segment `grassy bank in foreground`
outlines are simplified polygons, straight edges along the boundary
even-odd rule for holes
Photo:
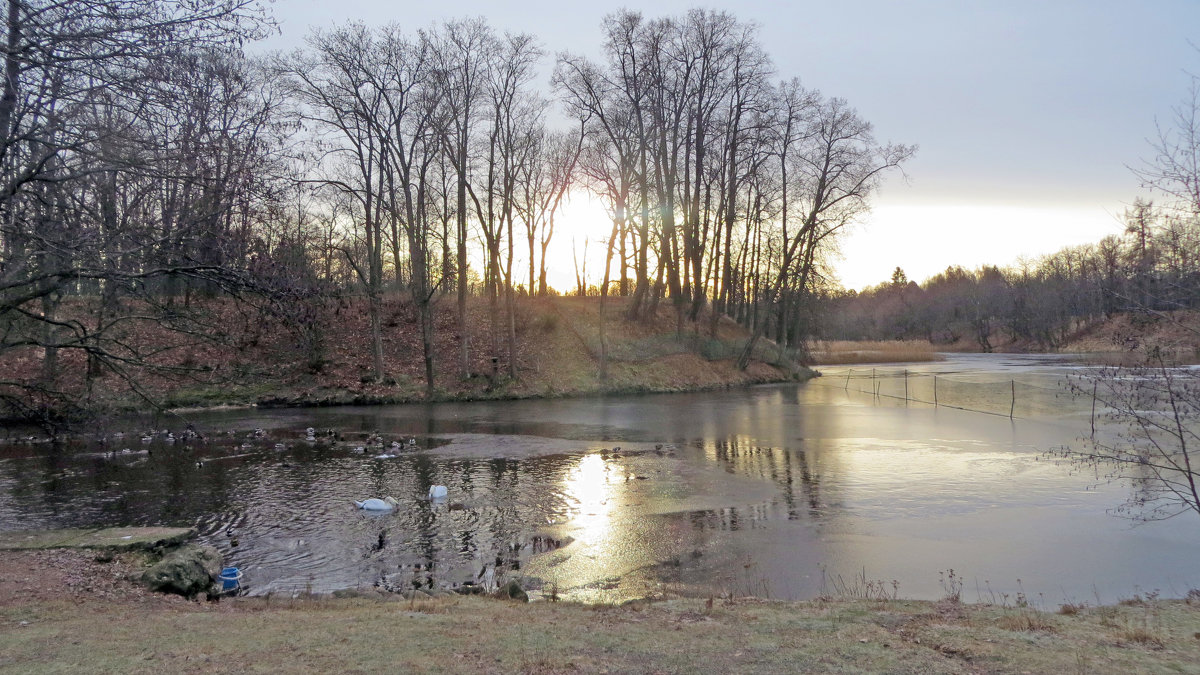
[[[137,605],[61,600],[29,606],[0,606],[0,672],[397,672],[420,673],[811,673],[1178,673],[1200,671],[1200,608],[1181,601],[1155,601],[1116,607],[1072,608],[1070,614],[945,602],[843,600],[788,603],[753,600],[678,600],[618,607],[590,607],[555,603],[519,604],[470,596],[412,602],[400,600],[241,600],[216,604],[147,602]]]
[[[546,602],[528,604],[471,596],[415,600],[369,590],[355,598],[241,598],[212,603],[154,594],[125,580],[145,562],[139,554],[100,555],[81,550],[0,551],[0,673],[117,672],[121,673],[326,672],[375,673],[763,673],[1200,673],[1200,602],[1140,598],[1114,606],[1021,607],[846,597],[805,602],[776,602],[749,598],[673,599],[612,607]]]

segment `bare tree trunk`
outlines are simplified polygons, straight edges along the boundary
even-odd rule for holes
[[[600,290],[599,323],[599,334],[601,351],[598,377],[602,382],[608,380],[608,344],[606,332],[606,313],[608,290],[610,283],[611,262],[614,250],[615,238],[619,235],[621,228],[621,219],[614,219],[612,231],[607,243],[604,274]]]
[[[7,43],[5,53],[5,79],[3,87],[3,93],[0,97],[0,147],[7,151],[13,139],[12,126],[18,92],[20,69],[20,62],[19,58],[22,35],[20,18],[21,0],[8,0],[7,27]]]
[[[384,370],[382,344],[381,315],[381,300],[377,290],[373,289],[368,291],[369,315],[371,334],[371,346],[373,381],[378,384],[382,382],[384,378],[383,374]]]
[[[619,288],[619,295],[624,298],[629,296],[629,284],[627,260],[627,236],[629,228],[629,220],[625,215],[625,208],[623,203],[618,211],[621,215],[620,239],[619,253],[620,257]]]
[[[52,384],[58,377],[58,351],[56,345],[56,309],[58,304],[51,294],[42,295],[41,303],[44,321],[42,326],[43,332],[43,342],[44,346],[42,368],[42,379],[48,385]]]
[[[515,293],[512,274],[513,270],[514,250],[516,245],[513,235],[513,216],[511,200],[512,196],[510,191],[506,217],[508,240],[509,242],[505,273],[505,291],[506,297],[508,370],[509,378],[515,381],[517,377],[516,352],[515,312]],[[506,181],[508,190],[511,190],[511,181]]]
[[[467,316],[468,267],[467,248],[467,177],[466,173],[467,149],[465,140],[460,139],[458,160],[457,207],[457,313],[459,340],[459,370],[462,378],[467,380],[471,375],[469,355],[471,338],[470,323]]]
[[[629,319],[636,319],[641,316],[642,306],[650,289],[648,262],[648,253],[650,241],[650,217],[647,154],[644,145],[640,153],[640,160],[641,176],[639,184],[641,217],[639,225],[639,240],[638,245],[635,290],[627,312]],[[652,317],[656,310],[657,301],[655,300],[649,313]],[[662,269],[660,260],[659,271]]]
[[[550,241],[549,237],[545,237],[545,228],[543,231],[543,237],[540,242],[541,252],[538,281],[537,293],[539,297],[545,297],[548,293],[546,263],[546,254]],[[554,213],[549,216],[547,223],[547,227],[552,234],[554,225]]]

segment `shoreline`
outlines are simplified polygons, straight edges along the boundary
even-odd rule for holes
[[[253,402],[222,403],[202,406],[184,406],[164,408],[162,412],[169,414],[201,413],[228,410],[319,408],[355,406],[373,406],[510,401],[574,399],[578,398],[710,392],[773,384],[803,383],[823,376],[821,368],[861,365],[896,365],[908,363],[925,363],[945,361],[946,355],[969,354],[1015,355],[1056,355],[1073,364],[1087,366],[1115,365],[1115,359],[1128,354],[1110,351],[1020,350],[986,352],[953,350],[932,352],[927,357],[872,360],[817,360],[799,367],[790,375],[767,377],[752,377],[746,380],[694,385],[672,385],[630,384],[545,392],[500,390],[478,392],[441,390],[432,398],[421,395],[377,395],[346,389],[326,397],[288,396],[273,396]],[[124,406],[113,411],[118,414],[136,414],[141,410]],[[1119,364],[1128,367],[1136,364],[1127,360]],[[1184,368],[1195,364],[1186,362],[1177,365]]]
[[[165,408],[161,412],[168,414],[180,414],[261,409],[331,408],[336,407],[404,405],[506,401],[549,400],[668,394],[684,394],[723,391],[764,385],[802,383],[823,376],[812,367],[801,366],[792,376],[755,378],[744,381],[690,386],[676,386],[632,385],[542,393],[532,392],[496,392],[480,395],[469,392],[450,393],[432,398],[400,396],[396,397],[356,394],[347,399],[288,397],[277,397],[249,403],[227,403],[208,406],[188,406]],[[113,413],[121,415],[140,413],[136,408],[116,408]],[[344,390],[349,395],[353,390]]]
[[[234,411],[365,406],[412,405],[429,404],[571,399],[596,397],[699,393],[730,390],[763,385],[801,383],[821,377],[821,373],[812,367],[798,366],[791,375],[751,376],[744,380],[713,383],[674,385],[658,385],[642,383],[544,392],[500,390],[482,393],[469,391],[452,392],[442,391],[440,395],[430,398],[420,395],[376,395],[348,389],[341,390],[342,397],[274,396],[251,402],[228,402],[209,405],[165,406],[158,410],[147,411],[146,407],[127,404],[110,405],[103,410],[93,412],[97,417],[135,417],[147,415],[171,415],[182,416],[224,411]],[[27,420],[15,419],[0,419],[0,429],[32,428]]]
[[[263,409],[328,408],[332,407],[373,406],[567,399],[598,397],[710,392],[773,384],[803,383],[824,376],[820,369],[861,365],[880,366],[944,361],[947,354],[1040,355],[1058,355],[1073,364],[1087,366],[1110,366],[1125,353],[1105,351],[1027,351],[951,351],[933,352],[926,358],[866,360],[816,360],[806,365],[798,366],[794,374],[772,377],[755,377],[742,381],[729,381],[715,384],[671,385],[633,384],[546,392],[498,390],[490,392],[450,391],[442,390],[431,399],[422,395],[377,395],[346,389],[326,397],[288,396],[273,396],[253,402],[235,402],[198,406],[163,407],[161,413],[182,415],[193,413]],[[134,415],[145,412],[143,408],[120,406],[108,411],[120,415]],[[1194,364],[1189,361],[1176,367],[1200,366],[1200,361]],[[1137,365],[1129,361],[1122,361],[1119,365],[1126,367]],[[1,419],[0,425],[13,423]]]
[[[584,673],[868,672],[985,673],[1053,672],[1152,673],[1194,672],[1200,657],[1200,598],[1167,601],[1151,594],[1112,605],[1039,606],[1041,601],[1018,598],[1000,605],[941,600],[919,601],[884,596],[831,597],[795,602],[729,595],[636,601],[617,606],[544,601],[527,604],[477,596],[404,599],[397,595],[359,594],[355,597],[239,598],[207,603],[154,594],[125,581],[126,572],[137,567],[128,557],[103,561],[92,553],[54,550],[0,553],[0,672],[218,672],[267,670],[277,672]]]

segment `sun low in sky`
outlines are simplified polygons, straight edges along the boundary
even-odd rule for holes
[[[357,20],[372,25],[395,22],[412,31],[449,19],[481,15],[500,31],[534,33],[544,46],[541,87],[547,97],[555,54],[566,51],[597,58],[601,55],[601,20],[623,6],[653,16],[677,15],[698,4],[724,10],[759,26],[761,44],[773,59],[779,78],[798,76],[805,86],[846,100],[874,125],[877,140],[920,145],[915,158],[887,181],[869,213],[845,235],[835,270],[845,287],[858,289],[885,281],[897,265],[913,280],[922,280],[950,266],[1008,265],[1054,252],[1063,246],[1093,242],[1120,230],[1119,216],[1135,197],[1147,196],[1129,168],[1153,157],[1148,140],[1186,92],[1191,73],[1199,73],[1200,3],[1189,0],[1060,0],[1051,3],[1028,0],[912,0],[865,0],[853,4],[748,0],[724,5],[673,0],[639,4],[607,0],[581,5],[544,0],[510,1],[453,0],[400,6],[380,0],[346,0],[336,3],[275,0],[273,7],[281,32],[254,50],[296,49],[311,29]],[[610,222],[602,206],[577,196],[562,217],[553,252],[551,285],[574,284],[571,243],[589,239],[589,278],[598,280]]]

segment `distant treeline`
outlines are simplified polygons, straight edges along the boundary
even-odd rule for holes
[[[968,340],[984,351],[991,351],[1002,340],[1015,340],[1043,348],[1060,348],[1080,322],[1111,317],[1118,312],[1165,312],[1182,309],[1200,309],[1200,223],[1192,213],[1155,207],[1150,201],[1136,200],[1124,215],[1126,229],[1122,236],[1110,235],[1097,243],[1066,248],[1036,261],[1007,268],[988,266],[972,271],[955,266],[918,285],[897,268],[890,281],[860,292],[836,292],[824,296],[820,336],[835,339],[925,339],[941,344]]]

